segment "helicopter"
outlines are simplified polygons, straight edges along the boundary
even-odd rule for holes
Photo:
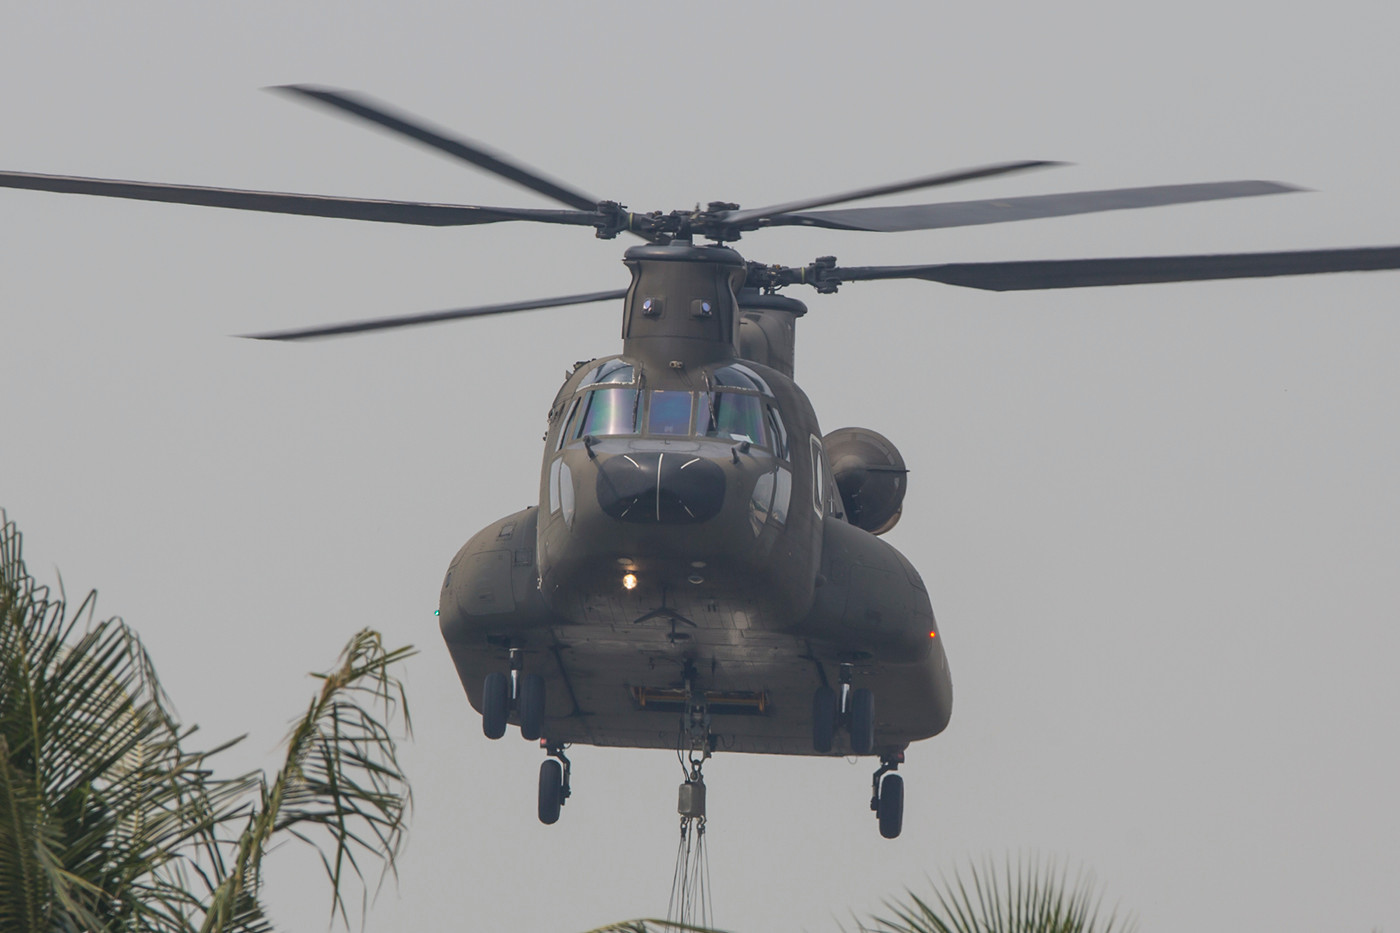
[[[909,470],[895,445],[872,428],[848,427],[825,433],[794,376],[795,326],[808,307],[782,290],[802,284],[828,295],[851,282],[909,278],[1000,292],[1400,268],[1400,246],[1280,252],[886,266],[842,266],[831,256],[793,267],[748,261],[732,246],[746,234],[781,225],[882,233],[956,227],[1285,193],[1300,189],[1270,181],[1209,182],[925,204],[825,209],[874,197],[1053,167],[1047,160],[999,163],[752,209],[719,200],[688,210],[637,212],[550,178],[510,158],[355,93],[295,84],[275,89],[415,141],[559,202],[559,210],[347,198],[0,171],[0,186],[280,213],[435,226],[522,222],[591,227],[598,238],[636,237],[622,258],[632,277],[627,288],[249,335],[256,339],[301,340],[527,310],[609,301],[623,304],[621,353],[576,364],[548,409],[537,504],[503,517],[471,537],[450,562],[438,597],[439,624],[449,655],[487,738],[501,739],[511,727],[543,748],[536,815],[546,824],[556,823],[571,792],[570,745],[668,749],[689,757],[680,799],[682,816],[704,813],[703,761],[716,752],[876,757],[870,801],[882,837],[899,836],[905,787],[897,769],[910,745],[944,731],[952,712],[952,679],[927,588],[911,563],[882,537],[900,520]]]

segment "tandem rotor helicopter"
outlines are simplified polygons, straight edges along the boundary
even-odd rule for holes
[[[704,816],[703,762],[715,751],[832,756],[879,756],[870,799],[882,835],[893,839],[901,830],[904,788],[897,769],[910,743],[941,733],[951,717],[952,683],[927,590],[910,561],[879,537],[900,519],[908,471],[895,445],[873,430],[849,426],[823,435],[813,408],[793,377],[795,323],[807,307],[779,291],[801,283],[829,295],[848,282],[911,278],[997,291],[1101,286],[1400,268],[1400,247],[1178,256],[843,267],[830,256],[796,268],[750,262],[728,245],[761,228],[790,225],[887,232],[976,225],[1298,191],[1264,180],[1171,185],[959,202],[818,210],[858,200],[1051,166],[1041,161],[1003,163],[753,209],[719,201],[691,210],[639,213],[560,183],[490,150],[350,92],[301,85],[277,88],[431,147],[559,202],[563,209],[525,209],[319,196],[0,171],[0,186],[380,222],[445,226],[521,221],[591,227],[601,239],[627,233],[643,240],[623,253],[632,284],[621,289],[253,335],[259,339],[299,340],[525,310],[622,300],[622,353],[578,364],[550,405],[537,505],[504,517],[473,536],[451,561],[439,598],[440,628],[458,675],[488,737],[501,738],[510,724],[547,752],[539,774],[538,818],[553,824],[570,792],[569,744],[672,749],[689,759],[681,815]]]

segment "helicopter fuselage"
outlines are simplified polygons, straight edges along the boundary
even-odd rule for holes
[[[779,368],[739,356],[740,309],[734,291],[743,276],[743,261],[732,249],[683,245],[634,247],[626,258],[635,278],[626,298],[623,354],[579,365],[561,388],[549,413],[538,506],[510,515],[473,536],[451,563],[440,598],[440,626],[469,699],[480,710],[483,679],[516,659],[517,671],[541,674],[547,683],[543,738],[553,743],[675,748],[678,739],[674,715],[697,690],[704,695],[719,749],[812,755],[812,695],[823,684],[836,688],[842,676],[878,696],[875,751],[885,755],[943,730],[951,712],[951,685],[927,590],[911,564],[893,547],[848,521],[811,403],[791,377],[791,318],[754,330]],[[843,738],[825,754],[850,754]]]

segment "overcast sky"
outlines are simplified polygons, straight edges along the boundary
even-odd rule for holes
[[[904,519],[889,536],[927,580],[953,671],[956,711],[946,734],[910,748],[904,836],[882,841],[867,807],[872,763],[721,755],[707,766],[714,914],[731,930],[826,929],[971,858],[1035,852],[1087,867],[1146,930],[1400,930],[1399,730],[1400,272],[1268,280],[1000,295],[921,283],[863,283],[817,297],[799,328],[797,373],[827,429],[863,424],[891,437],[912,467]],[[342,644],[363,625],[422,649],[405,670],[418,734],[405,753],[418,804],[400,879],[371,908],[368,929],[568,931],[665,911],[676,842],[676,759],[668,753],[576,748],[574,795],[553,828],[534,818],[538,750],[517,735],[487,742],[441,647],[433,612],[446,563],[476,529],[535,500],[543,417],[572,362],[618,351],[619,308],[603,304],[286,347],[229,338],[243,332],[625,286],[621,241],[596,241],[585,228],[418,228],[0,191],[0,504],[22,528],[32,572],[86,590],[141,631],[182,714],[209,742],[250,731],[226,768],[263,764]],[[305,81],[363,90],[510,153],[583,189],[649,211],[720,199],[755,206],[980,163],[1031,158],[1070,160],[1074,166],[947,189],[948,199],[1244,178],[1290,181],[1312,193],[969,229],[888,235],[788,229],[747,236],[737,247],[752,259],[795,265],[829,253],[852,265],[1400,244],[1398,6],[1345,0],[1294,15],[1265,2],[1070,3],[1046,4],[670,4],[543,7],[461,4],[228,4],[6,5],[0,24],[0,168],[301,192],[521,206],[552,205],[429,152],[257,89]],[[288,850],[273,859],[270,904],[285,930],[322,929],[328,909],[314,863]]]

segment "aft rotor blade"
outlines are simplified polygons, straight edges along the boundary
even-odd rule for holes
[[[916,266],[854,267],[832,269],[831,276],[840,282],[881,279],[919,279],[972,288],[1000,291],[1087,287],[1400,269],[1400,246],[1301,251],[1095,259],[962,263]]]
[[[802,225],[835,229],[892,232],[989,224],[1102,212],[1293,192],[1306,190],[1270,181],[1247,180],[1209,183],[1140,187],[919,205],[861,208],[781,215],[771,218],[771,225]]]
[[[627,289],[621,289],[534,300],[530,300],[432,312],[414,315],[379,318],[324,326],[253,334],[239,335],[250,339],[291,341],[398,328],[482,316],[520,311],[615,300],[625,297]]]
[[[723,216],[724,223],[741,224],[812,208],[919,189],[939,186],[1034,169],[1064,165],[1068,163],[1040,160],[1031,160],[988,165],[925,176],[919,178],[837,194],[814,197],[761,208],[730,212]]]
[[[607,220],[595,210],[583,211],[501,208],[418,202],[367,199],[221,188],[15,172],[0,172],[0,187],[28,189],[287,214],[433,226],[459,226],[510,221],[530,221],[559,224],[593,226]]]
[[[407,137],[579,210],[593,211],[599,199],[555,180],[479,143],[464,138],[451,136],[441,129],[431,127],[423,121],[361,95],[345,91],[309,85],[282,85],[268,89],[303,97],[372,123],[393,132]]]

